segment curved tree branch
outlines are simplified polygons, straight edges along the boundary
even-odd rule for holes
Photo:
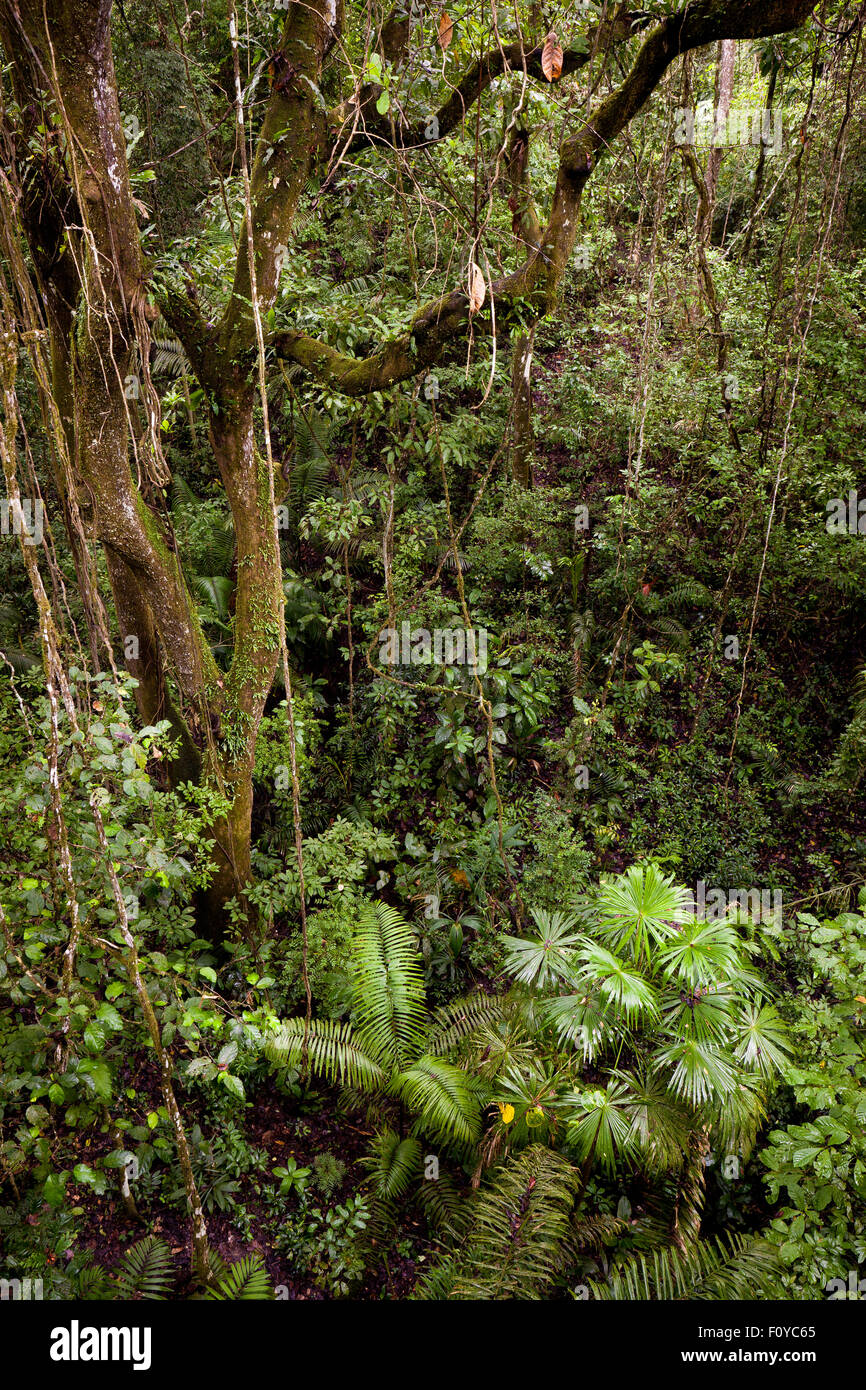
[[[487,300],[493,300],[497,318],[517,300],[528,300],[535,317],[549,311],[575,243],[582,190],[598,161],[652,95],[671,63],[688,51],[722,39],[751,39],[789,31],[803,25],[817,5],[814,0],[700,0],[662,21],[645,39],[627,76],[613,92],[601,101],[578,130],[566,138],[560,149],[560,163],[550,216],[539,247],[532,250],[521,269],[492,283]],[[468,294],[454,290],[422,308],[405,331],[362,360],[350,357],[301,332],[286,331],[272,339],[277,354],[295,361],[321,381],[350,397],[388,388],[419,373],[437,360],[445,345],[463,332],[471,316]],[[481,326],[486,316],[475,316]]]
[[[491,49],[466,71],[444,104],[417,125],[395,125],[393,132],[389,118],[374,116],[368,120],[368,112],[375,112],[375,103],[383,88],[369,83],[360,91],[359,104],[364,123],[340,150],[341,157],[350,156],[372,145],[405,148],[434,144],[456,129],[494,80],[510,71],[522,73],[547,85],[541,62],[544,45],[540,43],[527,51],[521,41]],[[571,46],[563,51],[562,77],[574,73],[590,62],[591,55],[598,47],[625,41],[649,23],[648,16],[622,8],[610,19],[577,37]],[[431,120],[435,120],[438,133],[434,141],[425,132]],[[339,136],[334,144],[340,147]]]

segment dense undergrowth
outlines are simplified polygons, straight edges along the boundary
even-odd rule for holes
[[[169,719],[142,726],[102,557],[97,575],[121,674],[95,659],[25,342],[19,352],[17,397],[51,526],[42,568],[62,650],[69,705],[45,684],[37,606],[21,546],[0,545],[0,1275],[43,1280],[45,1298],[198,1297],[179,1142],[186,1143],[214,1257],[208,1296],[302,1298],[823,1298],[866,1261],[866,824],[861,797],[866,748],[866,552],[860,531],[829,526],[833,503],[862,487],[866,397],[866,168],[859,28],[842,43],[815,29],[738,46],[735,100],[766,105],[770,79],[789,140],[765,174],[775,196],[754,211],[758,150],[725,150],[705,253],[727,347],[721,393],[716,327],[696,255],[695,188],[669,130],[684,78],[676,66],[584,194],[579,258],[534,332],[532,487],[513,478],[510,355],[519,322],[454,344],[428,374],[355,399],[269,358],[269,427],[284,492],[280,528],[295,751],[279,668],[255,742],[252,884],[217,915],[207,894],[225,788],[170,776],[177,745]],[[362,153],[325,189],[307,187],[269,330],[293,326],[359,357],[402,328],[416,305],[451,287],[476,184],[474,142],[491,191],[481,245],[503,270],[516,264],[511,212],[494,166],[517,90],[503,78],[479,126],[403,161],[418,187],[388,182]],[[221,118],[232,67],[223,24],[209,4],[183,60],[170,6],[129,4],[113,32],[122,101],[143,127],[128,153],[154,276],[169,279],[194,260],[207,313],[227,296],[245,196],[226,127],[211,142],[222,190],[200,148],[190,81],[208,123]],[[168,323],[156,322],[152,363],[173,483],[158,496],[221,678],[232,665],[238,573],[233,521],[204,430],[205,395]],[[552,192],[561,117],[556,84],[533,84],[525,101],[533,195],[542,205]],[[438,663],[419,632],[484,633],[486,661]],[[713,97],[715,46],[689,58],[694,100]],[[255,21],[245,61],[258,73],[274,39],[274,17]],[[150,999],[180,1113],[169,1106],[140,991]],[[303,853],[302,896],[293,817],[293,750]],[[397,633],[397,661],[388,662],[383,629]],[[346,93],[324,80],[328,107]]]

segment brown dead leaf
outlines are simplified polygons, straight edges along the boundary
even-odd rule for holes
[[[470,313],[475,313],[480,309],[484,302],[486,291],[484,277],[480,269],[474,261],[469,264],[468,277],[468,292]]]
[[[563,63],[563,50],[559,44],[555,31],[550,31],[546,37],[541,60],[542,70],[548,81],[552,82],[561,76]]]
[[[453,39],[454,29],[453,23],[448,15],[447,11],[443,11],[439,19],[438,42],[443,51],[449,47]]]

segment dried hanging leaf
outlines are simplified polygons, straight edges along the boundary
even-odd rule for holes
[[[447,11],[443,11],[440,17],[438,35],[438,42],[443,51],[447,49],[452,42],[454,29],[453,23],[448,15]]]
[[[555,32],[551,31],[546,38],[542,54],[541,64],[543,72],[548,81],[552,82],[561,76],[563,63],[563,51],[559,43]]]
[[[470,313],[475,313],[480,309],[484,302],[486,290],[484,276],[474,261],[469,264],[468,277],[468,292]]]

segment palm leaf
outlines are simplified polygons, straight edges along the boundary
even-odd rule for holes
[[[696,1107],[710,1101],[729,1097],[736,1089],[735,1071],[728,1058],[727,1050],[697,1038],[687,1038],[656,1050],[653,1061],[660,1067],[673,1069],[668,1083],[674,1094]]]
[[[553,1025],[561,1043],[568,1043],[580,1049],[585,1060],[589,1061],[597,1054],[609,1032],[611,1006],[609,1000],[603,1000],[599,992],[587,987],[579,992],[558,997],[545,1002],[542,1016]]]
[[[229,601],[235,586],[230,579],[219,576],[209,576],[195,575],[194,579],[195,587],[200,596],[213,610],[219,620],[227,623],[230,617]]]
[[[568,1142],[580,1161],[596,1160],[605,1168],[612,1172],[618,1158],[634,1149],[636,1140],[635,1129],[628,1091],[622,1082],[615,1080],[610,1082],[606,1090],[591,1089],[566,1095],[560,1103],[568,1121]]]
[[[526,938],[506,936],[502,939],[505,950],[506,968],[516,981],[538,990],[570,980],[577,947],[581,944],[582,938],[573,932],[579,921],[573,914],[532,909],[531,913],[537,928],[536,934]]]
[[[623,874],[600,890],[598,901],[601,921],[600,934],[617,950],[628,945],[634,961],[649,958],[652,947],[668,939],[676,932],[678,924],[686,920],[686,893],[674,885],[673,878],[662,874],[656,865],[645,866],[633,865]]]
[[[754,1069],[766,1078],[782,1072],[787,1062],[789,1050],[786,1039],[785,1027],[774,1005],[755,1006],[750,1005],[745,1008],[737,1026],[738,1038],[735,1055],[742,1065]]]
[[[636,969],[631,969],[615,955],[596,943],[589,942],[581,953],[580,984],[586,982],[591,989],[597,990],[603,1000],[608,1000],[613,1007],[630,1025],[643,1016],[650,1020],[658,1016],[658,1004],[654,988]]]

